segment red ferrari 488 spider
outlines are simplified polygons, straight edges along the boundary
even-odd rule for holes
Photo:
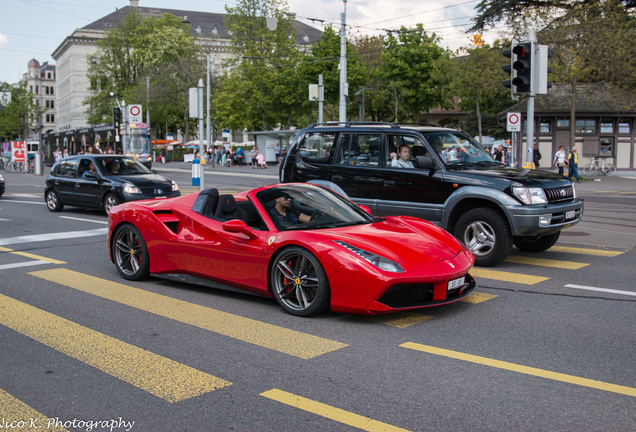
[[[220,195],[215,188],[171,199],[131,202],[114,207],[109,215],[109,253],[120,274],[128,280],[141,280],[151,275],[180,275],[181,280],[198,281],[219,288],[245,291],[273,298],[289,313],[300,316],[317,314],[327,310],[371,314],[419,308],[454,302],[469,295],[475,287],[475,281],[468,273],[475,259],[471,252],[450,234],[433,224],[413,217],[399,216],[376,218],[364,209],[326,188],[309,184],[282,184],[258,188],[235,195]]]

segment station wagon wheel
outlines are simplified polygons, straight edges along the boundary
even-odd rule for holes
[[[326,274],[322,266],[316,257],[308,251],[299,247],[291,247],[281,251],[274,259],[271,271],[271,289],[277,301],[288,313],[299,316],[308,316],[318,314],[328,310],[330,303],[330,290]]]
[[[125,279],[132,280],[141,280],[149,277],[149,256],[145,242],[141,234],[137,228],[130,224],[124,224],[118,228],[112,238],[111,248],[115,264],[119,272]]]
[[[119,201],[115,195],[111,193],[108,193],[104,199],[104,209],[106,214],[108,215],[113,207],[119,204]]]
[[[54,212],[58,212],[63,209],[64,205],[58,195],[56,191],[52,190],[47,191],[45,197],[46,205],[49,211]]]
[[[459,219],[455,227],[454,235],[467,246],[476,257],[475,265],[489,267],[497,265],[509,255],[512,250],[513,240],[507,220],[502,214],[495,210],[490,208],[475,208],[464,213]]]

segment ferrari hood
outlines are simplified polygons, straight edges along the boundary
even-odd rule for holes
[[[331,240],[338,240],[359,248],[375,253],[398,262],[403,262],[406,257],[409,261],[424,262],[435,262],[452,258],[462,251],[463,247],[454,237],[444,230],[431,223],[416,218],[401,216],[393,216],[379,222],[351,227],[346,230],[333,229],[329,234]]]

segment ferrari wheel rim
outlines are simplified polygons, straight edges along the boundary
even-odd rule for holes
[[[118,232],[114,242],[115,250],[115,258],[117,266],[122,273],[132,276],[138,273],[143,263],[143,250],[141,240],[131,229],[123,229]]]
[[[298,252],[290,252],[281,256],[277,262],[275,268],[274,288],[280,301],[288,308],[295,311],[304,311],[310,308],[315,302],[319,301],[320,286],[321,282],[316,268],[312,262],[305,254]]]

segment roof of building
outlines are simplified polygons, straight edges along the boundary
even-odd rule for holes
[[[154,16],[160,18],[164,13],[168,13],[178,17],[186,17],[190,21],[191,29],[191,34],[196,37],[221,38],[230,38],[226,31],[225,24],[225,18],[228,14],[223,14],[195,11],[188,11],[147,7],[137,7],[136,10],[144,18]],[[115,28],[132,9],[132,6],[126,6],[89,24],[81,29],[88,30],[106,31]],[[300,45],[313,43],[321,37],[322,32],[317,29],[298,21],[294,20],[293,27],[297,32],[296,44]]]
[[[35,68],[39,69],[40,67],[40,63],[34,58],[30,60],[28,64],[28,68]]]
[[[575,109],[576,113],[600,114],[604,113],[636,115],[636,96],[628,91],[619,88],[611,84],[604,83],[576,84],[576,104]],[[553,114],[562,113],[569,114],[571,110],[572,88],[570,84],[554,84],[548,91],[548,95],[535,95],[535,113],[549,113]],[[527,112],[527,101],[523,99],[506,112]]]

